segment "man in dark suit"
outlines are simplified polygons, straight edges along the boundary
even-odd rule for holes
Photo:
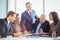
[[[37,34],[49,33],[50,28],[50,24],[48,20],[47,21],[44,14],[43,13],[40,17],[40,19],[36,21],[36,26],[35,24],[36,28],[34,31],[36,35]]]
[[[11,11],[6,15],[8,16],[4,19],[1,19],[0,22],[0,33],[1,37],[8,37],[6,36],[13,33],[9,32],[12,30],[10,30],[12,26],[12,22],[14,22],[16,15],[16,13]]]
[[[31,3],[29,2],[26,3],[26,8],[27,10],[22,13],[21,20],[21,25],[23,32],[25,29],[25,32],[23,33],[30,32],[32,31],[32,24],[34,24],[36,19],[38,19],[38,18],[34,10],[31,9]]]

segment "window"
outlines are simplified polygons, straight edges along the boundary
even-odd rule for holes
[[[8,0],[8,11],[14,11],[15,13],[15,0]]]
[[[8,7],[7,9],[7,0],[0,0],[0,19],[2,19],[6,17],[7,11]]]
[[[43,12],[43,0],[16,0],[16,12],[20,14],[21,17],[21,13],[26,10],[25,6],[26,2],[31,2],[32,4],[32,9],[36,11],[36,13],[38,16],[39,17]]]
[[[60,17],[60,0],[45,0],[45,11],[46,17],[49,21],[49,13],[52,11],[56,11],[59,15]]]
[[[50,20],[49,19],[49,14],[51,11],[55,11],[58,12],[58,13],[60,17],[60,0],[9,0],[8,3],[8,11],[13,10],[11,11],[15,11],[15,12],[20,14],[21,17],[21,13],[25,11],[26,10],[25,5],[26,2],[31,2],[32,4],[32,9],[36,11],[36,13],[38,16],[39,18],[42,13],[46,14],[46,19]]]

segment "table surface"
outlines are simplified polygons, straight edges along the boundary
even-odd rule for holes
[[[60,40],[60,37],[56,38],[46,37],[37,37],[33,38],[25,37],[9,37],[5,38],[1,38],[0,40]]]
[[[60,40],[60,37],[54,37],[56,38],[48,37],[42,37],[36,36],[32,36],[22,35],[24,36],[17,37],[7,36],[7,38],[0,38],[0,40]]]

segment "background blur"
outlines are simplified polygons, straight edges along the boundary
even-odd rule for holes
[[[39,18],[41,14],[46,14],[46,19],[49,20],[49,14],[51,11],[55,11],[58,12],[59,17],[60,15],[60,0],[0,0],[0,19],[3,18],[5,18],[7,14],[7,12],[12,11],[16,12],[16,13],[20,14],[20,18],[21,17],[21,13],[26,10],[25,3],[27,2],[31,2],[32,4],[32,9],[34,9],[35,10],[37,15],[38,15]]]

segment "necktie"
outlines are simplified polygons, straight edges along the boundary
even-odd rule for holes
[[[30,11],[30,17],[32,20],[32,15]]]
[[[7,23],[7,28],[8,30],[7,31],[9,32],[11,25],[11,23],[9,23],[8,25]]]

